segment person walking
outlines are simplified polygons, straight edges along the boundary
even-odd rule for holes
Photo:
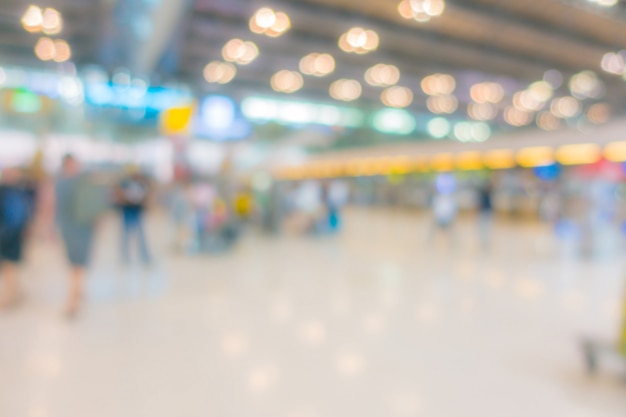
[[[3,173],[0,185],[0,277],[3,281],[0,297],[0,308],[12,307],[19,303],[20,297],[18,278],[19,267],[22,262],[24,243],[27,229],[32,217],[34,202],[34,189],[27,186],[20,171],[16,168],[7,168]]]
[[[133,168],[127,176],[120,181],[116,189],[116,199],[121,213],[122,223],[122,242],[121,246],[123,262],[129,265],[131,257],[131,253],[130,240],[136,236],[139,253],[142,262],[146,265],[151,264],[151,258],[144,227],[144,215],[150,193],[150,184],[147,178],[138,170]]]
[[[100,211],[99,207],[94,208],[95,201],[90,196],[88,191],[91,187],[86,176],[82,172],[82,168],[78,160],[73,155],[67,155],[63,158],[61,175],[56,184],[55,190],[56,206],[56,221],[59,228],[69,262],[71,266],[70,279],[70,285],[65,312],[69,317],[75,316],[79,310],[82,302],[86,270],[89,264],[96,222]]]

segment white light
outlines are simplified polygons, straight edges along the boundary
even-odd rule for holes
[[[455,78],[448,74],[433,74],[426,77],[421,81],[421,86],[423,91],[427,94],[432,96],[443,95],[449,95],[453,93],[456,88],[456,83]]]
[[[441,117],[437,117],[430,120],[427,125],[427,129],[429,134],[434,137],[439,139],[445,137],[449,135],[451,130],[451,126],[447,119]]]
[[[298,72],[285,70],[281,70],[273,75],[271,79],[271,85],[274,90],[278,92],[291,93],[295,92],[301,89],[303,85],[303,78]]]
[[[560,97],[554,99],[551,103],[550,109],[553,115],[559,118],[570,118],[575,116],[579,114],[581,107],[580,102],[576,98],[572,97]]]
[[[42,29],[44,33],[51,35],[61,33],[63,25],[61,14],[56,10],[52,8],[48,8],[43,12],[42,19]]]
[[[625,63],[624,58],[621,53],[611,53],[604,54],[601,64],[602,69],[606,72],[613,74],[620,75],[624,74],[626,67]]]
[[[232,39],[226,43],[222,50],[222,55],[225,61],[234,62],[240,65],[246,65],[252,62],[259,55],[258,47],[253,42],[247,41],[245,42],[240,39]]]
[[[350,53],[364,54],[376,50],[379,45],[379,37],[377,33],[372,30],[367,30],[360,27],[354,27],[340,37],[339,42],[339,47],[344,51]]]
[[[30,5],[27,9],[22,18],[21,22],[25,30],[29,32],[37,32],[41,31],[43,22],[43,16],[42,9],[35,5]]]
[[[445,96],[432,96],[427,99],[427,107],[432,113],[439,114],[452,114],[457,110],[458,106],[458,101],[456,97],[452,95]]]
[[[269,8],[261,8],[253,15],[249,22],[249,27],[252,32],[259,34],[264,34],[271,37],[276,37],[280,36],[291,28],[291,22],[289,16],[283,12],[276,12]]]
[[[604,84],[593,71],[583,71],[576,74],[570,79],[569,87],[573,96],[580,99],[593,98],[599,98],[604,94],[605,90]]]
[[[473,123],[471,127],[471,131],[472,139],[477,142],[483,142],[487,140],[491,137],[491,128],[488,123],[479,122],[477,123]]]
[[[330,54],[322,53],[311,53],[302,58],[299,66],[300,70],[303,74],[321,77],[325,76],[331,73],[335,70],[335,60]]]
[[[403,18],[408,19],[412,19],[418,22],[423,23],[430,21],[432,17],[437,17],[442,15],[445,9],[445,0],[403,0],[398,6],[398,11]]]

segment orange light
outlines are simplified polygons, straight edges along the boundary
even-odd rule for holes
[[[500,169],[507,169],[514,168],[516,165],[514,154],[511,150],[502,149],[500,150],[494,150],[486,152],[483,157],[483,162],[486,167],[493,170]]]
[[[524,148],[518,151],[516,157],[518,164],[523,167],[528,168],[549,165],[554,163],[554,150],[550,147],[545,146],[543,147],[534,147]]]

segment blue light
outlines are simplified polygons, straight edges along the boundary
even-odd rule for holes
[[[239,115],[237,105],[230,97],[215,95],[206,97],[202,102],[199,109],[199,113],[194,120],[193,130],[196,135],[220,141],[234,139],[241,139],[247,137],[251,132],[251,127],[244,118]]]

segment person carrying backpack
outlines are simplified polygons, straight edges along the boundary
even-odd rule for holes
[[[0,276],[3,280],[3,286],[0,295],[0,307],[4,308],[13,306],[19,302],[19,294],[17,273],[23,257],[23,249],[26,232],[32,216],[34,201],[34,191],[25,185],[20,171],[15,168],[8,168],[3,173],[0,188]]]

